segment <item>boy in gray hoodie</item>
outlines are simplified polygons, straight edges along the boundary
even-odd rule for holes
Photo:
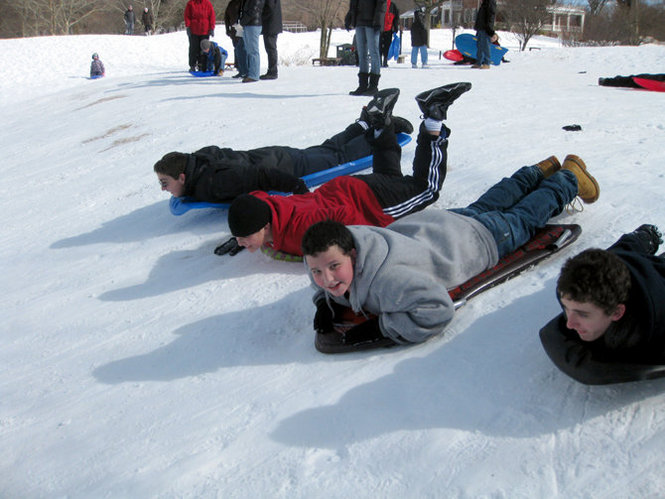
[[[386,227],[348,226],[330,220],[311,225],[302,239],[302,250],[311,279],[318,289],[313,300],[317,308],[314,323],[317,350],[333,353],[421,342],[442,332],[454,316],[454,305],[448,291],[496,264],[499,259],[526,243],[553,216],[557,215],[578,196],[586,203],[596,202],[599,194],[598,184],[587,171],[584,163],[578,156],[568,155],[563,165],[553,156],[535,165],[521,168],[509,178],[504,178],[466,208],[446,210],[428,210],[405,217]]]

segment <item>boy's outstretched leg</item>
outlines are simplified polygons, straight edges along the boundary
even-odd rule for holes
[[[372,128],[378,130],[384,128],[392,123],[392,111],[397,100],[400,92],[398,88],[389,88],[379,91],[373,98],[361,111],[360,121],[364,121]]]
[[[422,112],[425,119],[429,118],[439,121],[446,119],[449,106],[461,95],[471,89],[472,84],[468,82],[457,82],[425,91],[416,96],[416,100]]]

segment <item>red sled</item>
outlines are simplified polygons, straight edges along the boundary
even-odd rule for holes
[[[659,92],[665,92],[665,81],[652,80],[645,78],[633,77],[634,82],[641,87],[647,90]]]
[[[454,49],[456,50],[448,50],[443,53],[443,57],[448,60],[450,60],[456,62],[462,61],[464,58],[463,54],[458,50]]]

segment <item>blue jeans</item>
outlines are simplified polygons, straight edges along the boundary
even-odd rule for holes
[[[481,65],[488,65],[491,63],[490,52],[490,45],[491,43],[489,34],[483,30],[479,30],[476,34],[477,38],[477,63]]]
[[[418,53],[420,53],[422,65],[424,66],[427,65],[428,60],[427,45],[422,45],[424,46],[412,47],[411,55],[411,62],[412,66],[417,66]]]
[[[380,74],[381,63],[380,48],[380,39],[381,29],[375,29],[369,26],[359,26],[355,28],[356,38],[356,45],[359,61],[359,73],[367,73]],[[368,54],[371,61],[371,72],[370,69],[370,61],[368,61]]]
[[[244,45],[247,56],[247,77],[255,80],[259,80],[260,74],[260,55],[259,40],[262,30],[262,26],[243,26],[243,35]]]
[[[452,209],[453,212],[473,218],[483,224],[494,237],[498,247],[499,257],[505,256],[524,244],[532,238],[538,228],[543,227],[549,219],[561,213],[564,207],[574,199],[578,192],[577,180],[574,174],[567,170],[561,170],[545,180],[541,170],[535,165],[521,168],[509,178],[505,178],[493,186],[475,202],[465,208]]]
[[[234,55],[235,65],[238,72],[243,77],[247,76],[247,54],[245,50],[244,41],[243,37],[236,37],[234,43]]]

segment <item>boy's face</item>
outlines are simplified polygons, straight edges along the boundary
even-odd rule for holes
[[[561,296],[560,301],[567,319],[566,327],[575,330],[583,341],[593,341],[603,336],[613,321],[619,320],[625,311],[625,305],[619,304],[615,312],[609,315],[601,308],[594,304],[587,302],[577,302]]]
[[[180,174],[177,179],[165,174],[157,173],[157,176],[162,190],[167,191],[176,197],[180,197],[184,195],[185,187],[185,174]]]
[[[349,289],[353,279],[354,273],[354,266],[356,251],[353,249],[349,255],[345,255],[339,246],[333,245],[324,252],[313,255],[306,255],[305,260],[308,267],[316,284],[329,293],[334,296],[343,296]]]
[[[244,237],[235,237],[239,245],[245,248],[252,253],[256,251],[262,247],[267,241],[267,237],[268,224],[260,230],[248,236]]]

